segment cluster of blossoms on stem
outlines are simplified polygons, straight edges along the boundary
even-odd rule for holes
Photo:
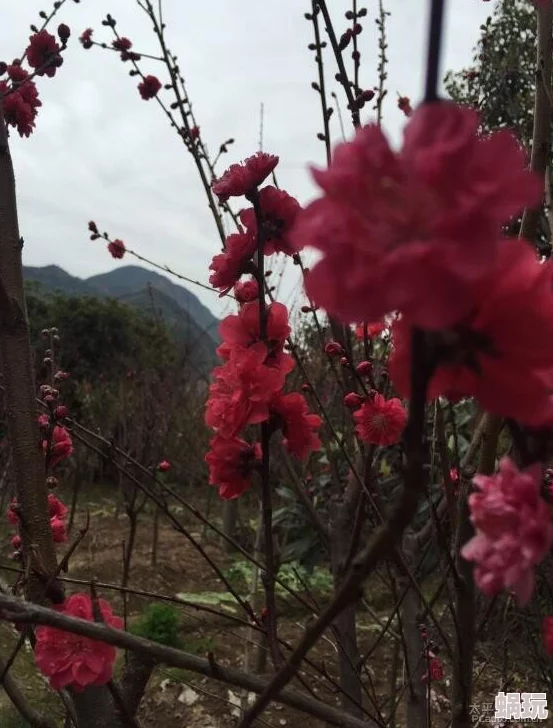
[[[141,60],[142,55],[132,50],[133,44],[131,40],[126,37],[118,36],[111,42],[111,50],[119,52],[121,61],[126,62],[131,61],[135,63]],[[137,88],[142,99],[149,100],[156,97],[163,86],[157,77],[153,75],[141,75],[142,79]],[[91,49],[94,45],[98,45],[104,48],[110,48],[102,43],[98,43],[93,40],[93,28],[88,28],[83,31],[79,37],[79,41],[84,49]],[[107,20],[102,23],[115,29],[115,21],[112,17],[108,15]],[[137,71],[131,71],[131,75],[138,74],[141,72]]]
[[[41,331],[41,337],[47,341],[48,348],[44,352],[43,363],[51,383],[40,385],[40,397],[45,409],[36,417],[40,433],[39,447],[45,458],[46,486],[51,489],[57,488],[58,481],[51,471],[74,452],[71,436],[62,421],[69,415],[68,409],[60,400],[60,391],[56,388],[69,377],[67,372],[56,368],[55,357],[55,350],[61,340],[56,327]],[[52,536],[55,543],[64,543],[67,539],[66,525],[67,507],[53,493],[48,493],[48,509]],[[25,526],[17,499],[14,499],[7,510],[7,520],[21,531]],[[20,533],[16,533],[10,541],[18,557],[22,543]]]
[[[11,64],[0,62],[0,95],[2,98],[5,123],[17,129],[20,136],[29,137],[35,127],[35,122],[39,107],[42,105],[34,79],[35,76],[45,76],[52,78],[63,62],[62,52],[65,48],[70,35],[70,28],[64,24],[60,24],[57,32],[61,47],[56,38],[45,29],[34,33],[29,39],[29,44],[25,51],[24,55],[31,70],[25,69],[22,64],[22,59],[14,59]]]
[[[534,428],[553,429],[553,263],[540,261],[531,245],[523,239],[507,239],[504,226],[524,209],[540,206],[544,182],[527,169],[525,154],[511,133],[504,130],[484,136],[476,111],[439,100],[422,105],[408,116],[402,148],[394,152],[379,126],[371,123],[359,129],[352,141],[338,145],[328,169],[312,172],[323,194],[299,214],[288,241],[297,252],[308,245],[323,254],[305,279],[309,298],[344,323],[379,320],[393,313],[397,316],[391,328],[390,378],[399,395],[410,397],[411,345],[413,330],[421,330],[432,367],[426,399],[445,397],[453,402],[474,396],[487,411]],[[533,589],[533,568],[551,547],[551,511],[540,495],[541,465],[521,474],[506,460],[495,477],[474,480],[481,492],[471,495],[470,508],[477,535],[463,550],[464,557],[475,562],[475,581],[488,595],[505,588],[512,589],[521,603],[527,601]],[[365,421],[357,410],[358,429]],[[350,406],[360,405],[352,396]]]
[[[55,690],[70,688],[77,692],[81,692],[88,686],[106,685],[111,679],[117,650],[112,645],[48,626],[40,626],[35,631],[36,640],[35,653],[36,664],[43,674],[49,678],[51,687]],[[54,607],[64,615],[95,622],[95,607],[102,622],[113,628],[122,629],[123,623],[119,617],[114,616],[110,604],[103,599],[98,599],[95,605],[88,595],[80,593],[69,596],[62,605]]]
[[[265,255],[280,253],[291,255],[295,252],[290,242],[290,234],[301,208],[298,202],[286,192],[268,184],[257,193],[257,188],[274,170],[279,160],[276,156],[260,152],[246,160],[241,164],[233,164],[213,185],[213,190],[221,203],[225,203],[230,197],[250,196],[255,192],[261,221],[264,244],[263,251]],[[252,272],[252,258],[257,249],[258,232],[256,210],[252,207],[241,211],[239,216],[242,227],[239,232],[227,237],[224,251],[214,257],[210,265],[211,274],[209,280],[213,287],[219,289],[222,295],[228,293],[244,274]]]
[[[244,196],[255,205],[241,212],[240,219],[245,229],[227,238],[225,251],[213,259],[210,283],[224,293],[233,288],[240,308],[238,313],[226,317],[218,327],[223,342],[216,351],[225,363],[215,369],[206,407],[206,424],[216,431],[205,459],[209,466],[210,484],[218,486],[220,497],[236,498],[250,486],[252,473],[259,467],[262,451],[259,443],[251,444],[239,436],[247,426],[267,423],[269,436],[280,429],[283,436],[283,446],[300,459],[306,459],[311,452],[321,447],[317,432],[322,422],[318,415],[310,413],[308,404],[302,394],[296,392],[284,393],[285,379],[294,366],[293,358],[283,349],[290,332],[287,308],[277,301],[266,305],[264,301],[264,280],[239,280],[243,274],[257,272],[252,260],[262,236],[263,252],[291,254],[288,236],[300,207],[293,197],[269,185],[258,191],[259,186],[275,168],[279,158],[260,152],[239,165],[233,165],[212,186],[221,203],[232,197]]]

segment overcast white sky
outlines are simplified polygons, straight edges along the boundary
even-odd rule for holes
[[[138,52],[157,54],[156,40],[146,18],[134,0],[83,0],[78,4],[68,1],[58,16],[74,32],[63,65],[54,79],[38,79],[42,102],[35,133],[28,139],[10,135],[17,182],[21,234],[25,237],[24,262],[30,265],[58,264],[74,275],[87,277],[134,260],[113,261],[101,243],[89,241],[86,228],[89,218],[142,254],[207,284],[209,262],[220,245],[192,159],[167,123],[155,101],[143,102],[136,89],[137,80],[128,76],[129,64],[121,64],[117,55],[94,48],[85,52],[76,39],[85,27],[94,27],[96,40],[112,38],[100,22],[108,11],[118,20],[118,32],[131,38]],[[307,164],[323,162],[323,145],[314,137],[320,129],[319,99],[309,84],[316,78],[313,54],[307,50],[312,28],[302,15],[312,4],[307,0],[210,0],[206,2],[163,0],[169,43],[179,59],[204,139],[213,152],[228,136],[237,139],[225,161],[236,162],[258,149],[260,102],[265,106],[264,149],[280,156],[278,183],[303,203],[313,196]],[[396,92],[410,96],[415,104],[422,92],[425,51],[427,0],[384,0],[388,11],[389,96],[385,105],[385,125],[394,139],[399,139],[404,118],[396,108]],[[443,71],[469,64],[480,24],[494,7],[480,0],[449,0]],[[50,8],[46,0],[1,0],[0,57],[8,62],[27,46],[30,23],[37,22],[38,10]],[[378,0],[365,0],[369,11],[361,38],[363,87],[377,84],[375,16]],[[337,32],[346,28],[343,12],[351,5],[343,0],[331,0]],[[223,306],[216,295],[198,288],[190,288],[219,316]],[[162,64],[143,62],[143,69],[166,80]],[[288,298],[294,289],[291,271],[282,292]],[[332,80],[335,72],[329,54],[328,78]],[[334,124],[335,139],[340,138],[337,120]]]

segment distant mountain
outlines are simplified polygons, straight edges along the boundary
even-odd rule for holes
[[[30,283],[38,284],[38,292],[44,294],[56,292],[69,296],[90,296],[102,298],[112,298],[137,308],[148,314],[154,314],[162,319],[168,328],[174,332],[176,338],[185,344],[197,366],[205,370],[210,368],[218,361],[214,350],[220,341],[217,329],[219,321],[193,294],[184,287],[174,283],[165,276],[137,266],[124,266],[107,273],[83,279],[71,275],[58,266],[51,265],[43,267],[24,267],[23,271],[25,280]]]
[[[208,332],[213,339],[218,342],[217,326],[219,322],[207,308],[186,288],[173,282],[163,275],[138,266],[129,265],[115,269],[109,273],[97,275],[86,279],[86,284],[93,287],[97,293],[110,297],[115,297],[121,299],[129,294],[133,295],[138,291],[148,290],[148,286],[152,286],[155,291],[162,293],[175,301],[181,309],[186,310],[200,328]]]

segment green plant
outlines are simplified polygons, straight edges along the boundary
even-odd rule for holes
[[[182,641],[179,635],[179,618],[177,610],[170,605],[165,603],[150,604],[137,622],[131,626],[130,631],[134,634],[168,646],[177,647],[182,647]]]

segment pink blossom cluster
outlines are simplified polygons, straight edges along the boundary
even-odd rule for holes
[[[461,554],[465,559],[476,562],[474,576],[480,590],[488,596],[493,596],[503,589],[513,590],[520,605],[525,605],[531,597],[534,586],[534,568],[547,554],[553,543],[553,526],[551,522],[551,509],[540,495],[542,479],[541,465],[534,465],[522,473],[509,458],[501,459],[498,472],[492,476],[476,475],[473,481],[478,491],[469,496],[471,519],[476,531],[475,536],[463,547]]]
[[[294,366],[293,358],[283,349],[290,332],[287,309],[283,304],[274,302],[264,307],[264,292],[255,278],[240,281],[242,274],[255,272],[252,259],[258,247],[258,236],[262,234],[265,254],[281,253],[292,254],[288,236],[300,208],[296,200],[284,192],[269,185],[258,191],[259,186],[275,168],[279,158],[260,152],[239,165],[232,165],[219,180],[214,182],[213,189],[221,202],[226,202],[230,197],[245,196],[256,201],[258,211],[253,207],[242,210],[240,220],[245,229],[227,238],[225,251],[214,258],[210,267],[214,271],[209,281],[224,294],[233,287],[240,307],[238,314],[227,316],[220,324],[219,331],[223,342],[217,350],[224,363],[215,369],[206,407],[206,422],[216,433],[206,457],[210,474],[210,484],[218,486],[222,498],[235,498],[250,486],[252,473],[257,469],[262,456],[260,443],[250,444],[238,435],[249,425],[267,423],[271,434],[279,429],[282,433],[284,446],[298,458],[304,459],[321,446],[316,432],[321,424],[320,416],[310,413],[308,404],[302,394],[296,392],[284,393],[285,379]]]
[[[20,136],[28,137],[34,129],[38,110],[42,104],[40,100],[34,77],[39,76],[45,76],[52,78],[63,62],[62,52],[65,48],[70,35],[70,30],[66,24],[60,24],[58,28],[58,36],[61,46],[57,42],[56,38],[45,29],[34,33],[29,39],[29,44],[22,58],[26,58],[30,71],[24,68],[21,59],[14,59],[11,64],[0,63],[0,77],[6,75],[7,79],[0,79],[0,93],[3,103],[4,117],[7,124],[16,128]]]

